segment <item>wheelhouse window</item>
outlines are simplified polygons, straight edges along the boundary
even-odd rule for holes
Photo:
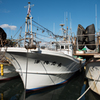
[[[68,45],[67,46],[66,44],[65,49],[68,49]]]
[[[70,49],[72,49],[72,45],[70,45]]]
[[[55,48],[60,49],[60,46],[58,45],[55,46],[57,47]]]
[[[64,46],[61,46],[61,49],[64,49]]]

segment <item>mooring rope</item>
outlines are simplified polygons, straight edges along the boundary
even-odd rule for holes
[[[94,83],[95,82],[96,85],[99,80],[100,77],[100,73],[99,76],[97,75],[98,76],[98,79],[96,83],[95,79],[93,79],[94,82],[86,90],[77,100],[80,100],[88,91]],[[96,79],[97,79],[97,76]],[[90,72],[90,71],[89,71]],[[91,74],[91,73],[90,74]]]
[[[27,81],[27,76],[28,64],[28,48],[27,50],[27,54],[26,67],[26,72],[25,83],[24,96],[24,100],[25,100],[26,95],[26,91]]]
[[[86,94],[93,84],[93,82],[87,89],[77,100],[79,100]],[[98,80],[96,83],[97,85]],[[94,81],[95,81],[95,80],[94,79]]]
[[[90,88],[90,85],[87,89],[77,100],[80,100],[87,92]],[[92,86],[92,85],[91,84],[91,86]]]

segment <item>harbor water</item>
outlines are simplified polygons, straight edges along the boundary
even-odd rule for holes
[[[79,72],[74,75],[72,79],[71,79],[65,84],[58,86],[48,88],[40,91],[36,91],[28,93],[25,94],[24,89],[24,88],[21,78],[19,78],[7,81],[0,82],[0,100],[24,100],[25,97],[25,100],[77,100],[82,93],[88,88],[88,85],[87,80],[85,80],[84,72],[84,70],[81,72]],[[80,100],[100,100],[100,96],[93,92],[94,91],[89,90]],[[84,83],[84,79],[85,81],[85,85]]]

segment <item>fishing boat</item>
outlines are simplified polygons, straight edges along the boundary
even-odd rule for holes
[[[94,59],[92,60],[87,64],[86,69],[86,76],[88,79],[88,83],[91,90],[100,95],[100,60],[98,59]]]
[[[24,86],[24,88],[28,91],[32,90],[36,90],[44,88],[50,86],[62,84],[68,82],[68,81],[78,70],[82,68],[82,62],[77,59],[76,59],[72,56],[68,55],[63,52],[60,52],[60,48],[59,51],[57,47],[57,43],[56,41],[55,49],[41,49],[40,44],[40,42],[38,42],[35,40],[34,39],[32,29],[32,15],[28,12],[25,23],[26,25],[25,30],[24,47],[8,47],[6,50],[6,51],[5,55],[11,62],[15,68],[17,72],[19,72],[20,75],[22,79]],[[31,8],[30,3],[28,3],[28,11],[30,11],[29,9]],[[63,47],[61,45],[61,48],[67,50],[64,48],[65,46],[64,44]],[[5,50],[2,46],[2,51],[5,51]],[[52,44],[54,44],[53,42]],[[28,36],[30,37],[27,37]]]

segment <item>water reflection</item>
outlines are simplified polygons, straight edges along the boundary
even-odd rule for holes
[[[100,95],[99,95],[91,90],[90,90],[86,93],[85,98],[85,100],[100,100]],[[88,88],[88,84],[87,87],[85,88]]]
[[[20,78],[16,78],[18,79],[15,79],[7,81],[0,81],[0,99],[3,100],[19,100],[19,98],[20,98],[24,88],[23,85],[23,84]]]
[[[59,86],[55,88],[56,87],[50,88],[50,89],[37,92],[29,93],[26,94],[26,100],[34,100],[32,99],[37,100],[75,100],[80,96],[82,85],[84,80],[85,79],[80,77],[82,77],[82,73],[76,75],[72,78],[74,79],[72,79],[66,84]]]
[[[26,94],[26,96],[25,100],[77,100],[77,98],[81,95],[83,84],[84,86],[84,72],[80,72],[82,73],[77,73],[69,82],[63,85],[52,87],[38,91],[31,92]],[[24,96],[25,98],[24,93],[25,95],[23,84],[21,80],[21,78],[17,78],[19,79],[15,79],[10,81],[3,82],[0,82],[0,99],[3,100],[24,100]],[[80,99],[83,100],[100,100],[100,96],[90,90],[89,90],[84,97],[85,98]],[[87,83],[85,88],[87,89],[88,88],[88,84]]]

